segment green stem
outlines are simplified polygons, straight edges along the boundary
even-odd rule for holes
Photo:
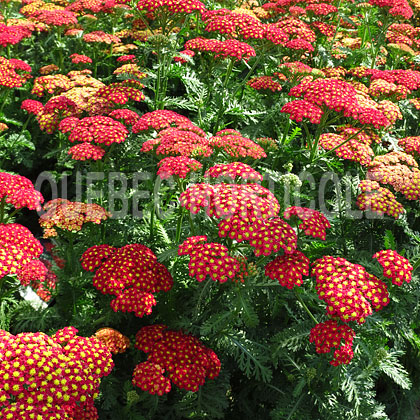
[[[318,150],[319,139],[325,126],[327,126],[327,121],[329,114],[327,110],[322,116],[320,123],[317,128],[314,141],[311,146],[310,159],[310,163],[314,163],[313,162]]]
[[[295,294],[296,296],[299,301],[312,320],[317,324],[319,323],[314,316],[307,306],[304,302],[296,288],[296,287],[294,288]]]

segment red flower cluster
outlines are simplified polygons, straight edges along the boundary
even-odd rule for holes
[[[327,218],[320,212],[308,208],[300,207],[293,206],[286,209],[283,214],[283,217],[288,220],[293,216],[299,217],[298,218],[303,221],[299,224],[298,228],[304,231],[305,235],[311,236],[325,240],[326,238],[326,228],[332,228]]]
[[[355,333],[351,328],[346,325],[338,325],[337,321],[333,320],[329,320],[318,324],[313,328],[311,330],[309,339],[311,343],[315,342],[316,348],[316,352],[321,354],[330,352],[332,348],[336,348],[333,360],[330,361],[330,365],[337,366],[344,364],[349,364],[352,359],[354,354],[352,348]],[[344,340],[344,344],[342,344],[342,340]]]
[[[335,13],[339,10],[334,6],[330,4],[324,3],[318,3],[316,4],[311,4],[309,5],[305,8],[306,12],[311,12],[316,16],[325,16],[331,13]]]
[[[242,185],[221,183],[215,185],[201,183],[190,186],[186,191],[182,193],[179,199],[181,206],[186,207],[192,214],[197,214],[201,208],[206,208],[207,214],[211,217],[222,218],[224,219],[229,218],[236,214],[243,218],[268,218],[277,216],[280,209],[280,205],[274,195],[267,189],[257,184],[246,184]]]
[[[73,25],[78,23],[76,15],[72,11],[61,9],[47,10],[49,9],[40,9],[35,11],[35,12],[31,14],[31,18],[35,19],[36,21],[44,23],[48,25],[55,26],[62,26]]]
[[[19,43],[22,39],[31,37],[32,33],[27,27],[16,25],[12,26],[8,26],[0,23],[0,44],[2,47],[6,47],[9,45],[14,45]]]
[[[231,178],[234,182],[238,177],[246,181],[258,182],[263,180],[263,176],[259,172],[255,170],[250,166],[241,162],[234,162],[229,164],[217,164],[211,167],[206,171],[204,176],[212,178],[226,177]]]
[[[93,284],[102,294],[112,294],[117,297],[111,302],[111,306],[114,311],[133,312],[138,317],[151,314],[152,308],[156,303],[153,293],[170,290],[173,284],[173,279],[166,267],[159,263],[155,254],[146,246],[139,244],[131,244],[119,248],[115,248],[108,245],[96,245],[86,250],[82,256],[81,261],[83,269],[96,272],[93,278]]]
[[[189,268],[189,275],[196,278],[200,282],[204,281],[208,276],[214,281],[224,283],[229,279],[235,280],[240,272],[242,267],[241,261],[229,255],[228,248],[218,243],[203,243],[203,239],[207,240],[206,236],[188,238],[184,243],[179,246],[178,255],[187,255],[190,257]]]
[[[339,79],[330,78],[328,79],[317,79],[313,81],[304,81],[291,89],[289,95],[304,98],[294,106],[289,103],[282,108],[281,112],[286,112],[292,114],[293,118],[297,121],[305,117],[311,116],[311,122],[318,123],[325,109],[330,109],[338,112],[342,112],[345,117],[351,117],[363,124],[370,124],[377,128],[386,127],[391,124],[382,113],[375,108],[361,106],[358,101],[356,89],[350,83]],[[311,108],[309,104],[313,104]],[[309,107],[309,110],[304,109]]]
[[[389,297],[386,284],[374,276],[366,272],[365,268],[357,264],[352,263],[343,258],[337,258],[330,256],[324,256],[313,263],[312,275],[316,277],[316,288],[319,298],[327,303],[327,313],[334,317],[338,317],[344,322],[356,321],[360,324],[365,322],[367,316],[372,315],[372,306],[377,311],[381,309],[389,303]]]
[[[43,105],[40,101],[28,99],[25,100],[21,102],[21,108],[30,114],[36,115],[40,113],[43,109]]]
[[[204,13],[205,7],[203,3],[198,0],[182,0],[174,2],[168,2],[164,0],[140,0],[137,4],[137,9],[141,11],[145,10],[150,13],[156,12],[163,13],[167,11],[171,14],[190,14],[194,12]]]
[[[80,143],[70,148],[68,152],[72,159],[81,161],[90,160],[98,160],[102,159],[105,154],[105,150],[98,146],[94,145],[90,143]]]
[[[370,146],[357,140],[356,138],[352,138],[346,142],[346,139],[351,136],[340,135],[333,133],[323,133],[319,139],[319,146],[326,150],[330,150],[336,148],[334,152],[338,157],[360,163],[362,165],[368,165],[371,161],[374,153]],[[341,147],[335,148],[340,145]]]
[[[110,85],[99,88],[95,93],[95,97],[101,97],[105,98],[109,101],[118,104],[126,104],[130,99],[136,101],[140,101],[144,100],[145,96],[137,87],[145,87],[140,83],[135,87],[129,85],[131,80],[127,80],[120,83],[114,83]]]
[[[109,327],[105,327],[98,330],[94,335],[97,339],[101,341],[113,354],[124,353],[130,346],[130,339],[118,331],[114,329]]]
[[[397,202],[393,193],[387,189],[382,187],[376,181],[364,180],[359,183],[359,188],[362,192],[357,198],[356,204],[362,211],[370,211],[378,213],[380,215],[387,214],[397,219],[405,211],[403,206],[398,202]]]
[[[205,137],[205,133],[190,122],[187,124],[167,128],[159,132],[158,137],[147,141],[142,145],[141,152],[148,152],[154,149],[156,155],[175,155],[187,157],[196,157],[200,156],[207,157],[213,153],[213,149],[209,145],[209,140]]]
[[[301,252],[296,250],[294,253],[279,256],[265,266],[265,275],[269,277],[273,280],[278,280],[279,284],[288,288],[291,289],[295,286],[301,286],[303,283],[302,276],[309,276],[309,268],[310,260]]]
[[[27,79],[24,75],[22,76],[15,71],[22,68],[18,63],[19,62],[24,63],[19,60],[13,61],[13,59],[9,60],[4,57],[0,57],[0,86],[4,86],[10,88],[21,87],[25,82],[26,84]],[[25,71],[31,71],[30,66],[26,65]]]
[[[259,77],[255,77],[251,79],[247,82],[247,85],[256,90],[270,90],[273,92],[278,92],[282,90],[282,87],[273,77],[269,76],[261,76]]]
[[[400,139],[399,138],[398,144],[405,152],[411,154],[415,156],[419,156],[420,154],[420,136],[415,136],[417,137],[407,137]]]
[[[81,55],[76,53],[74,53],[69,56],[70,57],[73,64],[86,63],[92,63],[92,59],[89,57],[85,55]]]
[[[137,122],[140,117],[137,113],[131,110],[127,109],[115,109],[109,113],[109,116],[117,120],[121,120],[127,125],[132,125],[132,126]]]
[[[0,279],[7,275],[16,275],[23,286],[36,285],[38,281],[42,282],[46,279],[47,270],[45,266],[37,259],[42,255],[43,249],[40,243],[27,228],[21,225],[12,223],[14,224],[0,224]]]
[[[214,351],[206,347],[196,338],[179,331],[168,330],[165,325],[158,324],[144,327],[136,334],[135,348],[148,354],[148,360],[136,366],[133,375],[133,384],[152,394],[162,395],[171,391],[171,382],[179,388],[195,392],[204,384],[206,378],[213,379],[218,376],[221,368],[221,363]],[[166,371],[168,376],[163,376]]]
[[[133,133],[137,133],[148,130],[153,129],[157,131],[170,127],[184,125],[192,124],[190,120],[186,117],[179,114],[173,111],[167,110],[159,110],[143,114],[132,128]]]
[[[25,207],[31,210],[41,210],[41,203],[45,202],[40,192],[37,191],[30,180],[20,175],[14,175],[4,172],[0,172],[0,200],[11,205],[17,209]]]
[[[32,333],[21,333],[16,336],[0,329],[0,418],[5,419],[36,419],[51,420],[73,418],[95,420],[99,418],[93,400],[98,397],[100,381],[102,377],[109,375],[114,365],[110,351],[96,337],[81,337],[76,335],[78,330],[73,327],[66,327],[50,337],[42,332]]]
[[[186,178],[187,174],[193,171],[197,171],[202,168],[202,164],[196,160],[183,156],[178,156],[176,157],[168,157],[161,160],[158,164],[159,168],[156,174],[162,179],[167,179],[174,175],[178,176],[181,178]]]
[[[227,129],[217,132],[214,136],[210,138],[209,143],[210,146],[216,149],[220,149],[224,151],[234,158],[243,158],[250,157],[257,159],[265,158],[267,156],[263,148],[249,138],[244,137],[236,130]]]
[[[306,52],[313,52],[314,48],[311,43],[303,39],[296,38],[287,42],[284,47],[291,49],[292,50],[302,50]]]
[[[120,143],[125,141],[129,132],[125,126],[112,118],[101,115],[87,117],[79,120],[69,135],[69,140],[72,142],[93,142],[107,145],[108,146],[114,143]]]
[[[410,6],[407,0],[369,0],[369,4],[375,5],[381,7],[388,8],[389,13],[394,16],[400,16],[406,19],[410,19],[413,15],[413,11]]]
[[[44,210],[47,212],[40,216],[39,223],[44,229],[44,238],[57,236],[56,228],[74,232],[80,231],[85,223],[91,222],[97,224],[111,216],[107,211],[97,204],[93,204],[77,202],[72,202],[65,199],[58,198],[50,201],[44,205]]]
[[[304,100],[296,100],[287,103],[282,107],[281,112],[290,114],[290,119],[300,123],[304,118],[308,119],[311,123],[316,124],[320,124],[323,111],[317,106],[308,101]]]
[[[413,267],[407,259],[399,254],[393,250],[383,250],[374,254],[372,258],[376,258],[383,268],[383,273],[384,277],[391,279],[392,283],[400,286],[405,282],[410,283],[412,276]]]

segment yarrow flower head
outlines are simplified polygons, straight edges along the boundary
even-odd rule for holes
[[[152,129],[158,131],[162,130],[166,128],[171,127],[187,124],[192,124],[188,118],[173,111],[165,110],[157,110],[142,115],[132,129],[133,133],[137,133],[148,130]]]
[[[40,216],[39,223],[44,229],[44,238],[57,236],[57,228],[73,232],[77,232],[81,230],[84,224],[89,222],[99,224],[104,220],[111,216],[107,211],[97,204],[90,203],[72,202],[62,198],[58,198],[50,201],[44,205],[44,210],[47,212]]]
[[[158,164],[159,168],[156,174],[162,179],[167,179],[174,175],[184,179],[190,172],[197,171],[202,168],[202,164],[196,160],[183,156],[178,156],[176,157],[168,157],[161,160]]]
[[[44,201],[44,199],[40,192],[36,190],[30,180],[20,175],[14,175],[4,172],[0,172],[0,200],[2,200],[6,203],[11,205],[17,209],[20,209],[25,207],[31,210],[41,210],[41,205]]]
[[[368,165],[371,161],[374,153],[370,146],[364,143],[359,142],[357,139],[353,138],[347,139],[351,136],[346,136],[342,134],[328,133],[322,133],[319,139],[319,146],[326,150],[331,150],[335,148],[334,152],[337,156],[347,160],[355,161],[363,165]]]
[[[375,181],[364,180],[359,183],[359,188],[362,192],[357,198],[356,204],[358,208],[364,211],[371,211],[380,215],[387,214],[397,219],[405,212],[404,208],[396,199],[393,193],[389,190],[387,188],[381,187],[379,183]]]
[[[372,258],[376,258],[383,268],[383,273],[384,277],[391,279],[392,283],[399,286],[403,285],[404,281],[410,283],[412,276],[413,267],[407,259],[399,254],[393,250],[383,250],[374,254]]]
[[[125,126],[112,118],[106,116],[98,115],[99,116],[86,117],[78,121],[77,125],[74,127],[69,136],[69,140],[72,142],[93,142],[109,146],[113,143],[120,143],[125,141],[129,132]]]
[[[271,76],[261,76],[259,77],[255,77],[251,79],[247,82],[247,85],[256,90],[269,90],[273,92],[280,92],[282,89],[282,85]]]
[[[214,136],[209,139],[209,145],[215,149],[221,149],[236,159],[250,157],[257,159],[265,158],[267,155],[262,147],[250,139],[242,136],[240,132],[228,129],[217,132]]]
[[[81,63],[88,64],[92,63],[92,59],[89,57],[88,56],[75,53],[74,53],[69,56],[73,64],[77,64]]]
[[[72,159],[81,161],[90,160],[98,160],[102,159],[105,154],[105,150],[98,146],[94,145],[90,143],[81,143],[71,147],[68,152]]]
[[[160,131],[157,137],[146,141],[142,146],[141,151],[144,152],[154,151],[158,155],[171,155],[189,157],[208,157],[213,153],[213,149],[209,145],[209,140],[207,139],[203,130],[189,122],[188,124],[179,125],[178,127],[170,127]]]
[[[132,384],[151,394],[162,395],[171,391],[171,383],[182,389],[197,392],[200,386],[204,384],[206,378],[213,379],[218,376],[221,368],[221,363],[214,351],[204,346],[198,339],[193,336],[185,334],[181,331],[168,330],[165,325],[158,324],[144,327],[136,334],[135,348],[148,354],[148,360],[137,365],[133,374]],[[167,376],[162,375],[167,372]]]
[[[110,351],[96,337],[81,337],[76,335],[78,330],[73,327],[66,327],[50,337],[42,332],[30,333],[21,333],[16,336],[0,329],[0,418],[5,419],[55,419],[74,418],[95,420],[99,419],[94,403],[99,394],[99,387],[101,378],[110,374],[114,365]]]
[[[150,13],[159,12],[164,13],[164,10],[166,10],[171,14],[190,14],[196,12],[202,13],[205,11],[205,7],[203,3],[198,0],[181,0],[174,2],[167,2],[163,0],[140,0],[137,4],[137,9],[141,11],[145,10]]]
[[[130,346],[130,339],[118,331],[109,327],[105,327],[98,330],[94,335],[97,339],[101,341],[113,354],[124,353]]]
[[[215,178],[224,177],[229,177],[233,182],[238,178],[247,181],[257,182],[264,180],[261,174],[250,166],[241,162],[234,162],[227,164],[217,164],[209,168],[205,173],[205,177]]]
[[[47,274],[47,270],[45,266],[39,259],[43,251],[43,249],[40,243],[27,228],[18,224],[13,223],[9,224],[0,224],[0,279],[7,275],[16,275],[23,286],[35,286],[40,282],[44,282]]]
[[[81,259],[83,269],[96,272],[93,278],[93,284],[102,294],[111,294],[117,296],[111,302],[111,307],[114,311],[133,312],[138,317],[151,314],[152,308],[156,303],[153,293],[171,290],[173,279],[166,267],[159,263],[155,254],[146,246],[139,244],[131,244],[119,248],[115,248],[108,245],[95,245],[84,252]]]
[[[273,280],[278,280],[279,284],[291,290],[294,286],[301,286],[303,283],[302,276],[309,276],[309,270],[310,260],[301,252],[296,250],[295,252],[276,257],[273,261],[269,262],[265,267],[265,275],[269,277]]]
[[[28,99],[25,100],[21,102],[21,108],[30,114],[36,115],[40,113],[43,109],[44,105],[39,101]]]
[[[297,207],[293,206],[286,209],[283,214],[284,218],[288,220],[294,215],[302,221],[299,225],[298,228],[304,231],[305,235],[312,236],[324,240],[326,239],[326,228],[332,228],[327,218],[320,212],[307,208],[301,207]]]
[[[217,243],[211,243],[203,242],[202,237],[193,237],[187,239],[184,243],[180,245],[178,255],[187,255],[190,257],[189,268],[189,275],[196,278],[200,282],[204,281],[208,276],[214,281],[225,283],[228,279],[235,280],[240,273],[242,266],[241,261],[229,255],[228,248],[221,244]],[[207,237],[204,237],[207,241]]]
[[[330,365],[337,366],[344,364],[349,364],[354,355],[352,348],[355,332],[348,325],[339,325],[337,321],[333,320],[329,320],[318,324],[311,329],[309,340],[316,345],[316,352],[321,354],[330,352],[332,348],[336,348],[333,359],[330,361]]]
[[[344,322],[356,321],[360,324],[365,322],[367,316],[372,315],[372,307],[377,311],[381,309],[389,303],[389,297],[387,287],[381,280],[370,274],[360,265],[352,263],[341,257],[324,256],[313,263],[312,275],[316,277],[316,288],[319,298],[327,303],[327,313],[334,317],[338,317]]]

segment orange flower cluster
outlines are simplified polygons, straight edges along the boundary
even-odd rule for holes
[[[38,77],[35,79],[31,93],[40,97],[44,96],[45,92],[52,94],[59,94],[72,88],[73,86],[72,82],[67,76],[60,74],[50,75]]]
[[[167,179],[174,175],[175,175],[181,178],[186,178],[187,174],[193,171],[197,171],[202,168],[202,164],[196,160],[183,156],[178,156],[176,157],[168,157],[161,160],[158,164],[159,168],[156,174],[162,179]]]
[[[321,354],[330,352],[332,348],[336,348],[333,359],[330,361],[330,365],[337,366],[344,364],[349,364],[354,355],[352,348],[355,333],[351,328],[346,325],[339,325],[337,321],[333,320],[329,320],[325,322],[317,324],[314,328],[311,329],[309,340],[316,345],[316,352]],[[344,344],[341,343],[343,339]]]
[[[128,337],[124,336],[122,333],[112,328],[106,327],[98,330],[94,335],[97,339],[101,341],[113,354],[124,353],[130,345],[130,341]]]
[[[206,378],[213,379],[218,376],[221,368],[221,363],[214,351],[206,347],[196,338],[179,331],[168,330],[166,326],[161,324],[143,327],[136,335],[135,348],[148,354],[148,360],[137,365],[133,373],[133,384],[150,393],[160,395],[170,392],[172,382],[179,388],[195,392],[204,384]],[[167,376],[162,375],[167,371]]]
[[[323,133],[319,139],[319,146],[326,150],[330,150],[335,148],[334,153],[341,158],[357,162],[364,166],[370,163],[374,154],[374,153],[370,146],[364,143],[359,142],[356,138],[352,138],[346,142],[346,139],[351,136],[341,135],[333,133]]]
[[[95,420],[99,418],[93,401],[98,397],[101,378],[110,374],[114,366],[111,353],[96,337],[80,337],[75,334],[79,331],[73,327],[66,327],[50,337],[42,332],[30,333],[22,333],[14,335],[0,329],[0,418],[5,419],[33,419],[54,420],[73,418]]]
[[[41,210],[41,205],[44,201],[44,199],[40,192],[36,191],[31,181],[25,177],[18,175],[14,175],[4,172],[0,172],[0,201],[11,205],[17,209],[20,209],[25,207],[31,210]]]
[[[234,280],[238,277],[245,262],[239,260],[229,255],[228,248],[218,243],[202,243],[208,239],[204,236],[187,238],[185,242],[179,246],[178,255],[187,255],[190,257],[189,268],[189,275],[196,278],[198,282],[202,282],[209,276],[212,280],[220,283],[224,283],[229,279]]]
[[[356,204],[362,211],[371,211],[379,214],[380,215],[387,214],[397,219],[405,211],[403,206],[397,201],[393,193],[387,189],[380,186],[377,181],[364,180],[359,183],[359,188],[362,192],[357,198]]]
[[[302,276],[309,276],[309,270],[310,260],[301,252],[296,250],[295,252],[276,257],[273,261],[269,262],[265,267],[265,275],[269,277],[273,280],[278,280],[279,284],[292,290],[294,286],[301,286],[303,283]]]
[[[74,53],[69,56],[73,64],[77,64],[82,63],[87,64],[92,63],[92,59],[89,57],[88,56],[75,53]]]
[[[383,184],[389,184],[398,192],[402,193],[408,200],[418,200],[420,197],[420,171],[417,163],[411,155],[401,152],[391,152],[384,155],[376,156],[370,165],[367,178],[371,180],[377,181]]]
[[[113,44],[117,44],[121,42],[121,39],[115,35],[109,34],[102,31],[94,31],[90,33],[88,33],[83,35],[83,40],[88,43],[98,43]]]
[[[393,250],[383,250],[374,254],[372,258],[376,258],[383,268],[383,273],[384,277],[391,279],[392,283],[396,285],[400,286],[405,282],[410,283],[412,276],[413,267],[407,259],[399,254]]]
[[[241,178],[242,180],[256,182],[263,180],[263,176],[259,172],[255,170],[250,166],[241,162],[234,162],[229,164],[217,164],[211,167],[206,171],[204,176],[212,178],[227,177],[234,181],[238,179],[236,178]]]
[[[159,263],[155,254],[146,246],[139,244],[132,244],[117,248],[107,245],[96,245],[86,250],[82,256],[81,261],[82,267],[87,271],[96,272],[93,278],[93,284],[101,293],[115,295],[116,297],[111,303],[111,307],[114,311],[133,312],[138,317],[151,314],[152,308],[156,303],[153,293],[170,290],[173,284],[173,279],[166,267]]]
[[[376,277],[366,272],[365,268],[357,264],[352,263],[343,258],[338,258],[330,256],[324,256],[313,263],[312,275],[316,277],[316,288],[319,298],[327,303],[327,313],[334,317],[338,317],[344,322],[356,321],[360,324],[365,322],[367,316],[372,315],[372,307],[377,311],[381,309],[389,303],[389,297],[386,284]]]
[[[287,221],[293,216],[295,216],[302,221],[299,225],[298,228],[304,231],[305,235],[312,236],[324,240],[326,239],[326,228],[332,228],[327,218],[320,212],[308,208],[292,206],[288,208],[284,211],[283,216]]]
[[[47,238],[57,236],[57,228],[73,232],[77,232],[81,230],[84,224],[89,222],[99,224],[104,220],[111,216],[107,211],[97,204],[93,204],[77,202],[72,202],[62,198],[58,198],[50,201],[44,205],[44,210],[47,212],[40,216],[39,222],[44,231],[44,238]]]

